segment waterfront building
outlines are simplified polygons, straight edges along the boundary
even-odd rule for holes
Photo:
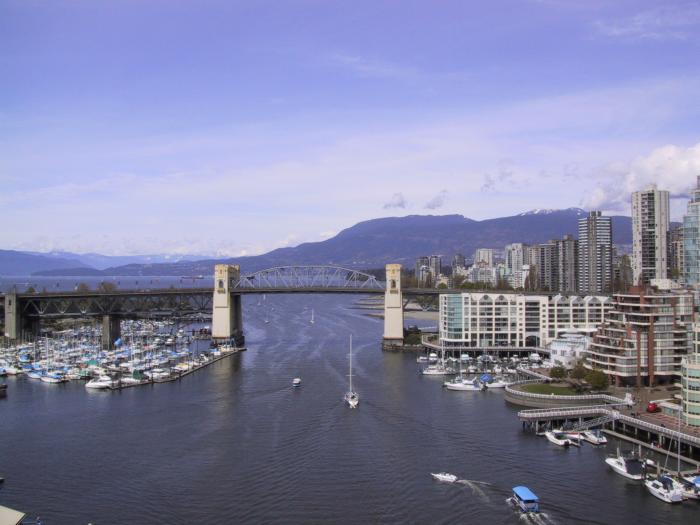
[[[495,347],[538,347],[546,345],[565,332],[574,331],[585,334],[595,333],[611,306],[610,298],[603,296],[573,296],[538,294],[465,292],[460,294],[444,294],[440,296],[440,313],[439,322],[440,336],[446,347],[472,348]]]
[[[520,290],[525,289],[528,284],[528,279],[530,275],[530,265],[524,265],[518,270],[516,270],[511,273],[506,275],[506,279],[508,283],[512,288],[516,290]]]
[[[507,273],[512,275],[515,272],[521,270],[525,262],[525,245],[522,243],[513,243],[505,246],[504,253],[505,251],[505,264]]]
[[[683,289],[660,289],[635,287],[626,292],[613,294],[613,307],[606,315],[605,321],[594,335],[588,350],[586,368],[602,370],[616,385],[652,386],[660,382],[669,383],[674,376],[679,377],[681,369],[681,360],[692,351],[693,294]],[[670,284],[667,280],[653,281],[658,284]]]
[[[591,211],[587,217],[579,219],[578,226],[578,288],[581,293],[608,293],[612,287],[612,223],[610,217],[603,217],[599,211]]]
[[[694,352],[683,359],[681,363],[681,396],[684,422],[689,425],[700,427],[700,323],[694,323],[693,328],[693,348]]]
[[[493,249],[484,248],[480,248],[476,250],[474,258],[474,265],[478,265],[482,263],[486,264],[488,267],[492,267],[494,262],[494,256]]]
[[[632,258],[633,280],[635,285],[647,284],[653,279],[664,279],[668,277],[668,257],[669,249],[668,245],[669,231],[669,192],[657,189],[655,184],[642,191],[632,192],[632,231],[633,235]]]
[[[467,272],[467,281],[471,283],[482,283],[486,285],[494,287],[498,284],[499,278],[499,273],[497,268],[491,267],[484,263],[472,265]]]
[[[571,369],[580,361],[585,357],[590,341],[590,336],[576,332],[566,332],[549,343],[547,347],[550,352],[550,359],[554,365],[563,366],[564,368]]]
[[[686,285],[695,287],[700,285],[700,176],[697,177],[697,187],[693,190],[691,198],[687,205],[687,211],[683,219],[682,235],[683,239],[683,281]]]
[[[538,284],[540,288],[549,291],[555,291],[558,285],[559,280],[558,273],[557,247],[555,239],[548,242],[538,245],[538,263],[537,267],[538,279]]]

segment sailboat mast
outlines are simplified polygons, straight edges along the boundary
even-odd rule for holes
[[[350,334],[350,344],[349,365],[349,387],[350,392],[353,392],[352,383],[352,334]]]

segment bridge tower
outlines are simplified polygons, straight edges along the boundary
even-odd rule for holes
[[[240,266],[236,265],[216,264],[215,269],[215,283],[213,295],[212,330],[212,339],[225,340],[235,339],[237,343],[242,342],[243,332],[242,328],[241,295],[230,292],[234,283],[238,282],[240,278]]]
[[[386,264],[386,285],[384,315],[384,325],[383,346],[402,345],[404,334],[403,303],[401,285],[401,264]]]
[[[4,324],[5,328],[5,337],[7,337],[14,340],[20,338],[22,325],[19,305],[16,292],[15,291],[6,293],[5,298],[5,320]]]

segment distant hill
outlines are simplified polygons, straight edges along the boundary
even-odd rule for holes
[[[240,264],[243,271],[247,273],[273,266],[303,264],[335,264],[362,269],[379,268],[390,261],[412,266],[419,255],[441,254],[448,265],[453,254],[458,253],[471,257],[476,249],[481,247],[502,249],[505,245],[514,242],[536,244],[568,234],[577,236],[578,220],[588,213],[578,207],[564,210],[535,210],[513,216],[478,221],[458,215],[389,217],[364,221],[342,231],[332,239],[277,249],[262,255],[227,259],[211,259],[163,264],[132,264],[102,269],[102,275],[198,275],[211,276],[213,265],[220,262]],[[632,242],[631,217],[613,216],[613,239],[616,244],[628,245]],[[41,273],[45,275],[81,275],[81,268],[70,270],[62,269]]]
[[[10,250],[0,250],[0,275],[28,275],[38,272],[47,270],[74,269],[77,267],[82,271],[87,271],[91,269],[78,260],[71,258],[53,257],[40,254],[33,254]]]
[[[80,254],[76,253],[60,251],[47,252],[49,253],[29,252],[22,252],[34,255],[39,255],[55,259],[67,259],[76,261],[78,264],[72,266],[85,266],[94,268],[100,270],[107,268],[132,264],[176,263],[182,261],[191,261],[202,260],[203,255],[182,255],[160,254],[118,256],[109,256],[96,253],[84,253]]]

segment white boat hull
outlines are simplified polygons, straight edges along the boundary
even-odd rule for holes
[[[606,458],[605,463],[612,468],[614,472],[628,479],[635,481],[640,481],[644,478],[642,474],[632,474],[626,471],[625,467],[618,458]]]

